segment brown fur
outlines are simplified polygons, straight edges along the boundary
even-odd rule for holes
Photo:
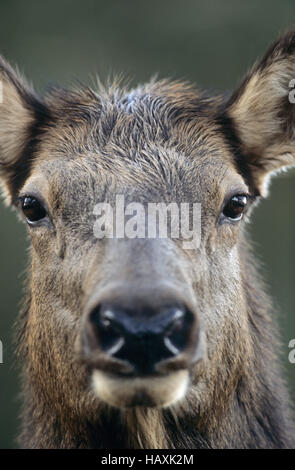
[[[53,90],[42,102],[3,60],[0,64],[0,75],[4,83],[4,103],[0,110],[0,173],[8,200],[18,204],[15,198],[21,194],[38,193],[49,207],[53,225],[30,230],[32,244],[28,296],[19,321],[19,355],[23,363],[23,411],[20,443],[25,448],[231,448],[294,447],[294,432],[288,395],[278,364],[277,333],[273,326],[269,302],[254,267],[244,223],[220,224],[218,218],[225,200],[232,191],[250,191],[253,201],[261,193],[270,172],[295,162],[292,121],[294,113],[288,103],[288,82],[295,74],[293,46],[295,33],[290,33],[273,47],[229,101],[222,97],[209,97],[182,83],[152,82],[131,92],[114,85],[106,89]],[[207,357],[190,367],[191,383],[184,398],[168,408],[112,408],[98,399],[89,385],[90,367],[81,360],[79,348],[84,308],[94,294],[104,289],[114,279],[127,280],[134,291],[148,285],[152,297],[163,280],[169,280],[180,286],[185,296],[192,298],[207,339]],[[198,251],[185,251],[177,241],[142,240],[99,242],[93,237],[93,205],[99,201],[112,202],[116,193],[125,194],[129,201],[202,202],[202,244]]]

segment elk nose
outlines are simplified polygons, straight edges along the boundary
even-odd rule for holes
[[[155,366],[160,362],[177,356],[186,349],[190,340],[190,336],[195,319],[193,314],[183,305],[172,305],[163,307],[155,312],[144,308],[139,310],[125,309],[111,303],[102,303],[91,312],[89,317],[92,333],[92,347],[97,348],[107,355],[120,360],[127,361],[136,374],[147,374],[155,372]]]

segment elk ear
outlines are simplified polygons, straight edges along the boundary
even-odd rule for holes
[[[226,116],[230,124],[232,133],[235,137],[235,146],[238,150],[238,163],[252,190],[257,194],[266,195],[269,177],[272,173],[289,166],[295,165],[295,71],[295,31],[291,31],[276,42],[268,51],[263,58],[246,77],[239,89],[233,94],[226,106]]]
[[[40,123],[44,122],[44,117],[47,113],[45,107],[40,101],[27,83],[4,59],[0,57],[0,179],[8,202],[11,202],[24,182],[29,172],[32,156],[34,143],[40,127]]]

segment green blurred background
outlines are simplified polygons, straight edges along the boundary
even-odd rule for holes
[[[55,0],[48,2],[38,0],[0,0],[0,52],[13,63],[17,63],[41,93],[47,84],[58,83],[68,86],[75,78],[90,84],[97,73],[103,80],[110,74],[123,73],[133,84],[147,80],[156,72],[162,77],[185,78],[201,87],[222,90],[232,89],[252,63],[262,54],[277,35],[295,23],[295,0],[252,0],[248,1],[236,0],[157,0],[139,1],[123,0],[113,1],[85,0],[81,1]],[[283,335],[283,347],[282,362],[290,383],[291,392],[295,397],[295,365],[288,363],[288,344],[290,339],[295,338],[295,249],[295,216],[293,204],[295,199],[295,170],[273,181],[271,196],[258,207],[252,220],[251,229],[258,257],[262,260],[264,273],[273,296]],[[17,397],[19,388],[16,372],[13,367],[13,349],[11,345],[12,326],[21,300],[21,289],[25,266],[27,241],[24,227],[17,221],[15,215],[0,203],[0,338],[4,345],[4,364],[0,365],[0,448],[15,447],[19,402]]]

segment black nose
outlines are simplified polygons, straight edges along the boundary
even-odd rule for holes
[[[90,343],[92,350],[97,348],[107,355],[114,358],[128,362],[136,374],[146,374],[153,373],[157,364],[162,361],[176,357],[186,349],[191,339],[191,334],[195,320],[194,315],[182,304],[166,305],[155,311],[149,308],[125,309],[120,306],[109,303],[102,303],[91,311],[88,324],[91,331]]]

